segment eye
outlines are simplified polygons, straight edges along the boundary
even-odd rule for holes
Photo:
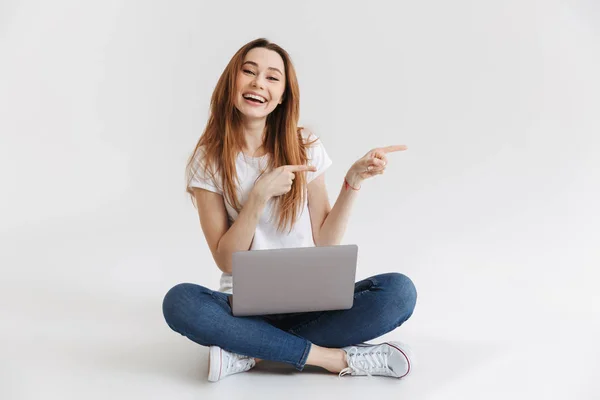
[[[246,69],[244,69],[243,72],[250,73],[250,74],[254,74],[254,72]]]
[[[280,80],[274,77],[269,77],[269,79],[273,79],[274,81],[278,81]]]

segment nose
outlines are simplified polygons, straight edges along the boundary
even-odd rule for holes
[[[251,83],[253,87],[258,87],[261,89],[263,89],[262,78],[260,78],[260,75],[257,75],[252,81],[252,83]]]

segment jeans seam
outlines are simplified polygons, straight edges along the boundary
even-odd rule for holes
[[[310,341],[306,340],[306,343],[304,351],[301,357],[299,362],[296,364],[296,368],[301,371],[302,371],[306,363],[312,344]]]
[[[367,340],[375,339],[398,328],[408,320],[412,314],[412,312],[408,317],[399,319],[395,322],[379,330],[372,338]],[[317,322],[327,314],[326,312],[318,317],[310,321],[306,322],[301,325],[289,330],[292,333],[299,335],[297,332]],[[354,294],[355,299],[359,296],[363,294],[382,289],[374,278],[368,278],[374,284],[370,287]]]
[[[393,324],[391,324],[391,328],[384,328],[379,331],[372,339],[368,339],[368,340],[372,340],[377,338],[383,336],[383,335],[393,331],[401,326],[409,319],[412,314],[412,313],[406,318],[401,318],[396,322]]]
[[[223,304],[226,304],[229,308],[230,306],[229,302],[225,299],[222,299],[220,296],[216,295],[214,291],[213,291],[210,293],[213,298]]]
[[[296,330],[300,330],[316,322],[322,318],[326,315],[327,315],[325,311],[324,313],[320,315],[314,319],[288,329],[288,332],[298,335]]]
[[[306,363],[307,358],[311,348],[311,343],[307,340],[297,335],[295,335],[299,338],[305,341],[304,349],[301,357],[299,361],[289,359],[289,360],[283,362],[288,362],[294,365],[297,369],[301,371],[304,367]],[[222,304],[224,304],[230,307],[230,305],[227,300],[218,295],[212,290],[211,296]],[[196,340],[192,339],[191,335],[184,335],[198,343],[200,343]]]
[[[297,331],[305,328],[315,323],[328,314],[326,313],[328,312],[323,312],[323,313],[314,319],[305,322],[301,324],[288,329],[288,331],[292,333],[297,334]],[[377,283],[372,278],[368,280],[372,281],[373,285],[366,289],[356,293],[353,294],[355,300],[358,296],[359,296],[365,293],[369,293],[372,289],[376,287]]]

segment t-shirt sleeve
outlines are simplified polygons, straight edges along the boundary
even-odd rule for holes
[[[332,161],[328,155],[321,139],[311,132],[307,132],[309,133],[304,135],[308,143],[315,142],[308,146],[307,151],[308,161],[308,165],[315,166],[317,170],[315,171],[308,171],[306,178],[308,183],[315,179],[332,165]]]
[[[190,188],[202,188],[220,194],[224,194],[219,183],[214,180],[218,177],[214,177],[210,174],[215,169],[209,169],[206,173],[204,168],[205,164],[203,148],[199,148],[194,157],[194,161],[192,165],[192,174],[189,185]]]

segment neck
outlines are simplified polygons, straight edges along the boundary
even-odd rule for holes
[[[264,141],[264,137],[266,122],[266,117],[261,119],[251,120],[245,120],[242,124],[243,132],[245,140],[245,148],[244,150],[252,155],[256,152],[259,151],[262,146]]]

